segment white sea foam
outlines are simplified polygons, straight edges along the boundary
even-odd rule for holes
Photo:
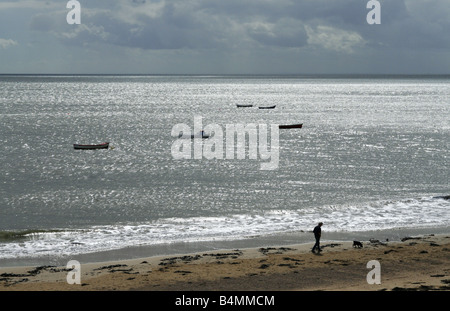
[[[381,201],[363,205],[331,205],[318,208],[310,208],[294,210],[274,210],[261,213],[247,214],[236,214],[227,216],[213,217],[167,218],[148,223],[96,226],[86,229],[31,233],[25,236],[25,240],[0,244],[0,259],[49,256],[66,256],[113,250],[134,246],[142,246],[181,242],[220,241],[251,238],[251,237],[310,230],[319,220],[325,223],[324,229],[328,232],[352,232],[376,230],[386,230],[402,228],[426,228],[450,226],[450,201],[428,197],[427,198],[402,200],[398,201]]]

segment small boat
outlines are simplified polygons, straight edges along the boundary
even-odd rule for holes
[[[251,104],[237,104],[238,109],[239,108],[252,107],[254,106]]]
[[[76,144],[72,145],[74,146],[74,149],[83,149],[87,150],[98,149],[107,149],[109,146],[109,142],[103,142],[105,143],[90,145]]]
[[[279,129],[289,129],[298,128],[302,128],[302,125],[304,124],[293,124],[289,125],[279,125]]]
[[[432,197],[435,199],[439,199],[450,200],[450,195],[445,195],[443,196],[438,196]]]
[[[200,133],[196,134],[191,134],[190,137],[192,139],[197,138],[201,138],[205,139],[211,137],[202,130]],[[184,136],[183,134],[179,134],[178,138],[189,138],[189,136],[183,137]]]
[[[277,106],[275,105],[271,106],[264,106],[266,107],[262,106],[262,108],[260,105],[259,109],[273,109]]]

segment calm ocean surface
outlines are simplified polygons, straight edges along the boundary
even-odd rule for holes
[[[8,259],[44,256],[67,256],[139,246],[184,242],[235,240],[259,236],[310,231],[318,221],[324,221],[326,232],[356,232],[410,228],[447,228],[450,224],[450,201],[434,197],[450,194],[449,176],[450,150],[450,77],[359,77],[199,76],[0,76],[0,259]],[[171,147],[178,138],[171,135],[172,128],[180,122],[194,128],[194,117],[203,117],[203,125],[216,124],[225,129],[226,124],[282,124],[303,123],[303,129],[279,130],[279,164],[276,170],[260,170],[263,159],[173,159]],[[73,150],[73,143],[89,144],[110,141],[111,150]],[[274,110],[259,110],[258,106],[275,105]],[[253,104],[253,108],[237,108],[236,104]]]

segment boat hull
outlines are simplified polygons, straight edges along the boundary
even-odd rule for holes
[[[72,145],[74,146],[74,149],[90,150],[99,149],[107,149],[109,146],[109,142],[105,142],[105,143],[93,145],[88,145],[76,144]]]
[[[189,138],[193,139],[198,138],[206,139],[210,137],[210,136],[206,134],[200,135],[202,134],[193,135],[195,134],[187,135],[179,134],[178,138]]]
[[[287,129],[302,128],[302,125],[304,124],[293,124],[291,125],[279,125],[279,129]]]

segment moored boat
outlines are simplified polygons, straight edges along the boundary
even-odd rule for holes
[[[289,129],[298,128],[302,128],[302,125],[304,124],[293,124],[289,125],[279,125],[279,129]]]
[[[74,144],[74,149],[83,149],[87,150],[98,149],[107,149],[109,146],[109,142],[103,142],[105,143],[89,145],[83,144]]]
[[[202,130],[203,131],[201,131],[197,134],[193,134],[189,135],[191,136],[180,133],[178,137],[181,138],[188,138],[190,137],[192,139],[197,138],[201,138],[205,139],[211,137],[207,134]]]

